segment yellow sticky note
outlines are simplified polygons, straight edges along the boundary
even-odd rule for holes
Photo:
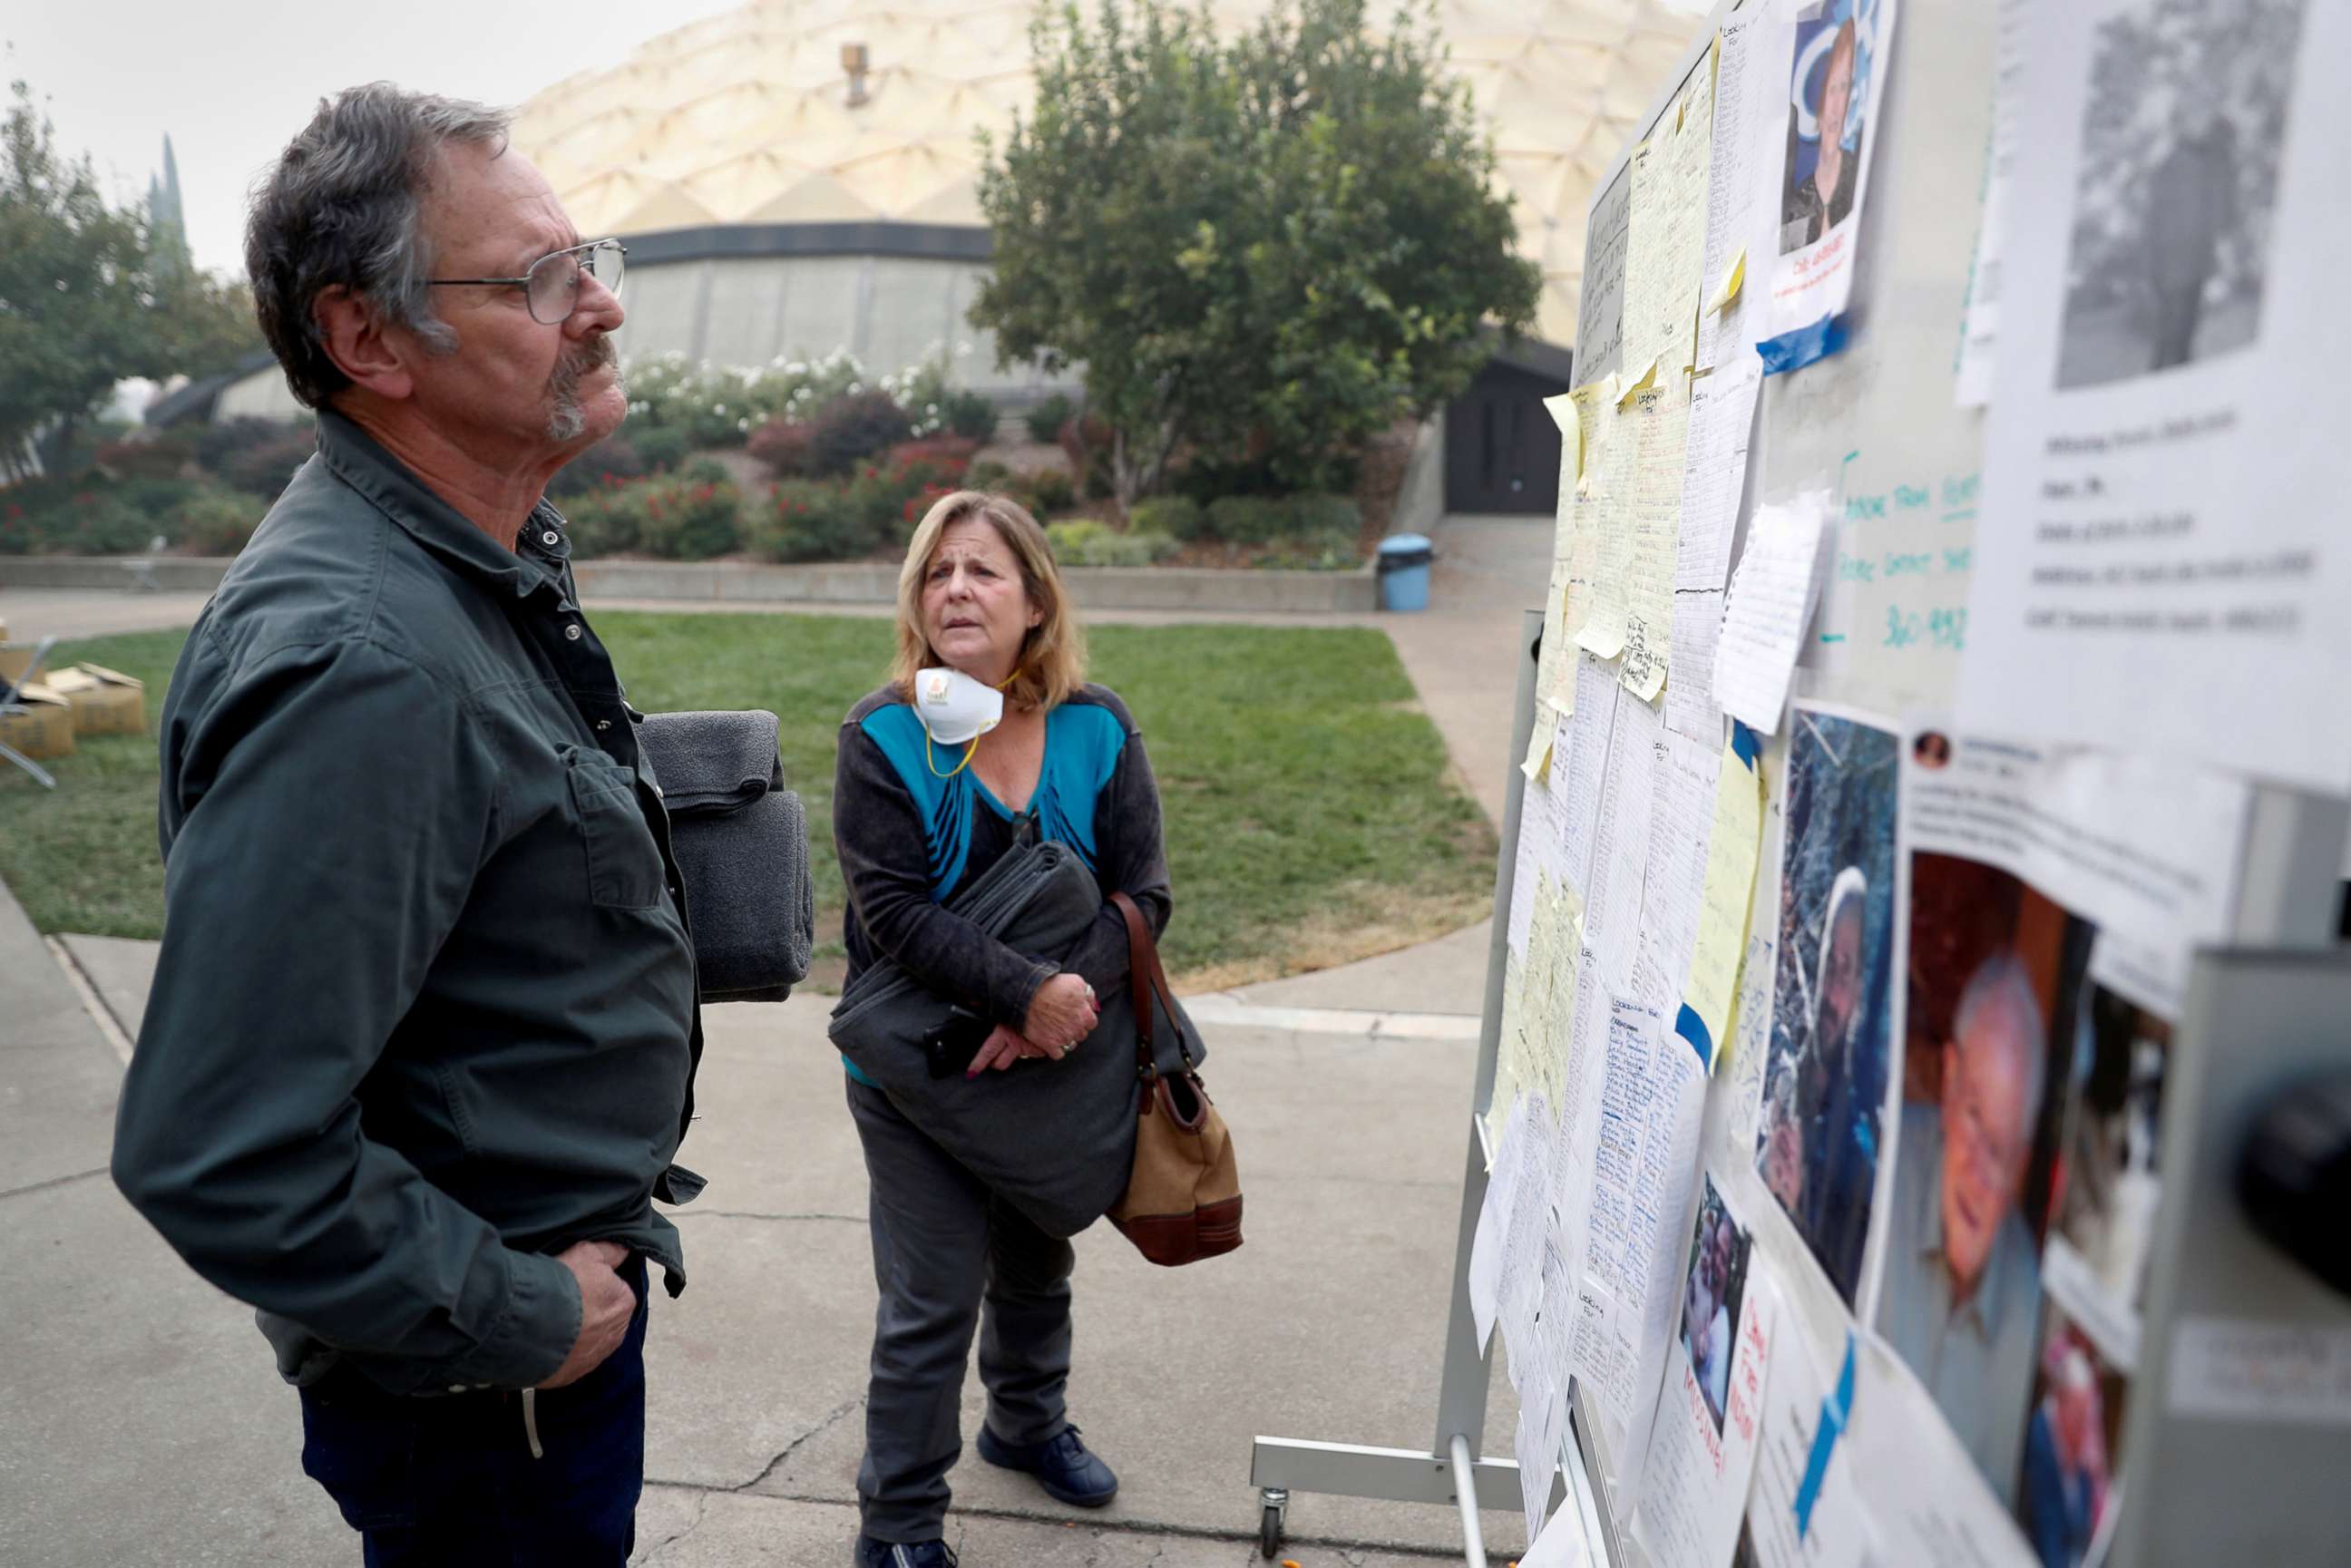
[[[1530,784],[1541,784],[1546,777],[1552,751],[1552,727],[1548,721],[1548,716],[1539,713],[1536,732],[1531,737],[1528,752],[1520,766],[1520,770]]]
[[[1752,735],[1735,727],[1721,760],[1697,939],[1684,991],[1685,1005],[1708,1031],[1710,1066],[1718,1066],[1727,1051],[1761,847],[1763,815],[1763,783],[1760,755]]]
[[[1746,256],[1745,246],[1741,246],[1707,304],[1707,314],[1718,313],[1727,308],[1738,297],[1742,287]]]
[[[1659,361],[1654,357],[1629,383],[1620,388],[1615,400],[1617,408],[1621,410],[1627,406],[1636,394],[1655,385]]]

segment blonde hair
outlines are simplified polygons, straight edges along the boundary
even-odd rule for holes
[[[923,629],[922,599],[926,572],[948,526],[974,517],[988,522],[1019,563],[1027,598],[1042,617],[1027,633],[1011,683],[1005,688],[1007,702],[1015,708],[1049,710],[1071,696],[1085,683],[1086,652],[1083,633],[1063,586],[1044,529],[1026,509],[1007,497],[976,490],[958,490],[937,500],[916,527],[900,570],[897,597],[897,645],[891,667],[891,682],[904,700],[913,701],[913,679],[919,669],[945,664]]]

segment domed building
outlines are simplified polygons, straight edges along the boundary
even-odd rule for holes
[[[1029,367],[998,368],[992,341],[965,319],[991,250],[978,203],[978,131],[1003,133],[1034,96],[1026,0],[756,0],[651,39],[610,68],[567,78],[535,95],[517,111],[513,143],[547,174],[583,235],[620,235],[629,246],[622,350],[747,365],[846,350],[880,372],[948,355],[952,379],[1014,404],[1042,393],[1043,379]],[[1435,23],[1495,141],[1499,180],[1516,198],[1520,251],[1541,267],[1543,285],[1533,340],[1511,347],[1454,413],[1447,488],[1466,467],[1485,472],[1453,498],[1474,509],[1551,509],[1557,459],[1556,434],[1534,401],[1564,387],[1581,279],[1584,211],[1591,191],[1695,31],[1703,0],[1437,0]],[[219,413],[272,412],[286,393],[265,374],[227,389]],[[1268,0],[1214,0],[1207,8],[1220,32],[1236,35],[1265,17]]]

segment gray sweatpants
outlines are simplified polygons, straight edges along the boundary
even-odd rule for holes
[[[908,1542],[941,1538],[951,1493],[946,1475],[960,1455],[959,1396],[976,1324],[980,1327],[979,1372],[988,1396],[987,1425],[1006,1442],[1029,1445],[1057,1436],[1067,1424],[1064,1394],[1071,1357],[1071,1245],[1047,1236],[909,1122],[879,1090],[847,1078],[847,1101],[860,1134],[870,1177],[870,1228],[879,1295],[866,1414],[866,1448],[857,1480],[863,1533],[883,1542]]]

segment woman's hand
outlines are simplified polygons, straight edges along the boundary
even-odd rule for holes
[[[1056,1060],[1092,1032],[1099,1019],[1099,1009],[1092,986],[1078,975],[1063,973],[1048,979],[1034,995],[1019,1034],[1048,1051]]]
[[[975,1078],[987,1070],[1006,1071],[1017,1060],[1024,1058],[1060,1061],[1065,1052],[1059,1050],[1050,1051],[1005,1026],[998,1025],[993,1030],[967,1069],[967,1079]]]

